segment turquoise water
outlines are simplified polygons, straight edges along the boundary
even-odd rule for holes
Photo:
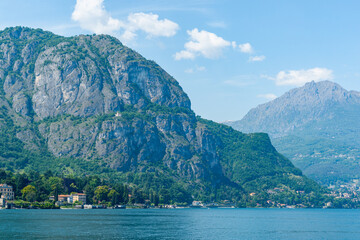
[[[360,239],[360,210],[312,209],[168,209],[140,209],[112,210],[0,210],[0,239],[7,239],[223,239],[337,239]]]

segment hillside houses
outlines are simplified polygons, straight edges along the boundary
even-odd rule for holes
[[[82,193],[73,193],[70,195],[58,195],[58,202],[61,203],[67,203],[72,204],[77,202],[79,203],[86,204],[86,194]],[[54,196],[52,196],[48,199],[50,200],[54,200]]]

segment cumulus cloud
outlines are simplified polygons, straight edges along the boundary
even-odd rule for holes
[[[246,53],[252,53],[253,51],[253,49],[250,43],[246,43],[242,44],[238,44],[240,45],[238,46],[241,52]]]
[[[72,14],[72,19],[80,24],[82,28],[98,34],[113,34],[121,32],[121,40],[128,42],[132,40],[137,36],[137,32],[141,31],[147,34],[147,37],[170,37],[175,35],[179,28],[178,24],[167,19],[159,19],[158,15],[150,13],[141,13],[143,12],[129,14],[127,20],[123,21],[111,17],[110,13],[106,11],[104,4],[104,0],[77,0],[74,11]]]
[[[280,71],[275,78],[270,78],[274,80],[275,80],[276,85],[284,85],[297,86],[301,86],[308,82],[313,81],[318,82],[316,81],[331,80],[333,79],[333,71],[329,69],[325,68],[311,68],[313,69],[302,70],[298,70]]]
[[[141,13],[134,13],[129,15],[128,18],[127,24],[125,25],[126,31],[130,32],[134,34],[136,31],[141,30],[148,34],[148,37],[157,36],[169,37],[174,36],[179,28],[178,24],[167,19],[159,20],[159,16],[155,14],[148,14],[140,12]]]
[[[185,43],[185,49],[175,54],[175,60],[188,59],[193,59],[197,56],[202,56],[211,59],[215,59],[221,56],[223,49],[231,45],[230,41],[227,41],[213,33],[205,31],[204,30],[200,31],[196,27],[195,29],[186,31],[191,39]]]
[[[263,55],[259,56],[251,56],[249,57],[249,61],[252,62],[264,61],[266,57]]]
[[[77,22],[79,22],[80,26],[84,29],[89,30],[93,32],[98,34],[103,33],[109,34],[120,29],[123,25],[122,22],[116,19],[112,18],[108,12],[106,11],[102,0],[77,0],[74,10],[72,14],[72,19]]]
[[[193,59],[195,58],[195,54],[196,53],[185,50],[181,50],[183,51],[177,52],[174,56],[174,57],[176,60],[187,59]]]
[[[275,99],[278,97],[274,94],[270,93],[266,94],[262,94],[258,95],[259,98],[263,98],[269,100],[270,101]]]

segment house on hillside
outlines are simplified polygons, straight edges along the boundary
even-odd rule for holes
[[[62,203],[67,202],[69,202],[69,199],[70,195],[58,195],[58,201]]]
[[[1,198],[5,199],[6,200],[13,200],[14,198],[14,196],[13,187],[9,185],[5,184],[0,184],[0,190]]]
[[[58,201],[62,203],[66,203],[65,202],[72,204],[76,202],[81,202],[82,204],[86,204],[86,194],[82,193],[73,193],[70,195],[58,195]]]
[[[81,202],[82,204],[86,204],[86,194],[82,193],[76,193],[71,195],[72,197],[72,199],[73,203],[77,201],[77,202]]]

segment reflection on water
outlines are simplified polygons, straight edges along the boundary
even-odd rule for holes
[[[360,210],[290,209],[170,209],[112,210],[0,210],[0,239],[223,239],[348,239],[360,239]]]

